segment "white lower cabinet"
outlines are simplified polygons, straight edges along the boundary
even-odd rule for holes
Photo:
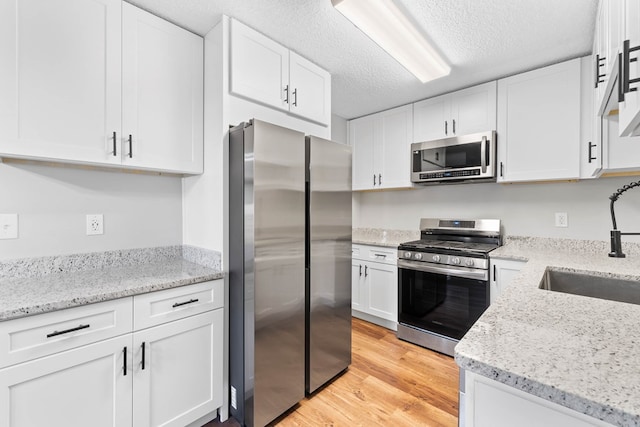
[[[110,427],[185,426],[206,416],[215,417],[216,410],[222,406],[223,336],[223,280],[218,280],[28,317],[0,322],[0,343],[10,343],[0,348],[0,427],[21,427],[45,425],[70,427],[99,426]],[[39,349],[36,353],[24,351],[25,342]],[[157,314],[160,308],[164,323],[149,318]],[[143,329],[130,325],[157,325]],[[105,313],[113,318],[112,322],[106,321]],[[95,337],[93,342],[87,343],[88,337]]]
[[[0,370],[0,425],[7,427],[58,426],[73,427],[111,427],[130,426],[132,417],[132,374],[129,368],[125,371],[125,353],[128,360],[126,365],[131,366],[131,353],[124,349],[131,349],[131,335],[124,335],[119,337],[88,345],[16,365]]]
[[[610,424],[541,398],[527,393],[493,380],[467,371],[465,375],[465,391],[461,405],[465,410],[463,427],[537,427],[541,426],[550,427],[567,427],[610,426]]]
[[[221,345],[222,341],[222,310],[215,310],[134,333],[133,338],[134,360],[133,364],[134,416],[134,426],[184,426],[214,411],[221,405],[222,359]]]
[[[492,259],[490,260],[491,266],[490,297],[490,302],[493,303],[510,284],[512,280],[520,271],[527,261]]]
[[[352,258],[352,312],[354,316],[375,323],[393,330],[397,330],[398,302],[398,291],[397,282],[398,278],[396,249],[392,248],[368,246],[364,245],[353,245]]]

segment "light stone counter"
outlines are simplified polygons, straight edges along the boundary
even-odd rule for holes
[[[419,239],[421,233],[417,230],[392,230],[368,228],[355,228],[352,232],[352,243],[359,244],[388,247],[396,247],[401,243]]]
[[[538,288],[546,268],[587,272],[603,276],[640,280],[640,245],[623,243],[623,250],[627,255],[627,259],[608,258],[609,242],[559,239],[515,238],[507,239],[505,245],[491,253],[492,258],[528,260],[525,266],[495,303],[491,305],[455,348],[455,360],[460,367],[580,412],[619,426],[640,426],[640,305],[635,305],[543,290]]]
[[[4,261],[0,261],[0,321],[124,297],[216,279],[224,277],[220,269],[220,254],[214,251],[210,251],[188,246],[139,249]]]

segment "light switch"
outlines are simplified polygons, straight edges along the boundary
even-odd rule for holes
[[[0,239],[18,239],[18,214],[0,214]]]

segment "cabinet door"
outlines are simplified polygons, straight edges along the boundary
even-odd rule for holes
[[[330,74],[311,62],[293,52],[290,52],[289,61],[289,88],[290,92],[289,103],[290,112],[322,124],[328,125],[331,120],[331,78]]]
[[[356,310],[363,311],[363,306],[362,302],[364,301],[363,286],[363,274],[364,268],[363,261],[359,260],[352,260],[352,309]]]
[[[168,323],[134,333],[133,343],[134,401],[134,426],[184,426],[214,411],[222,405],[222,343],[223,317],[222,310],[219,309],[184,319]]]
[[[620,106],[619,119],[620,131],[620,135],[626,136],[631,135],[640,135],[640,94],[639,83],[632,83],[629,88],[637,90],[625,93],[624,97],[624,101]],[[624,28],[625,40],[629,40],[630,48],[640,46],[640,3],[636,0],[625,0],[625,21]],[[629,79],[636,79],[640,78],[640,60],[629,61]],[[638,51],[630,53],[630,60],[637,59],[640,55]]]
[[[386,111],[377,115],[380,129],[377,133],[380,138],[380,150],[375,154],[380,153],[379,158],[376,162],[379,166],[377,169],[378,177],[378,184],[380,188],[405,188],[412,187],[410,169],[411,149],[410,145],[412,140],[412,105],[405,106]]]
[[[607,171],[619,172],[636,171],[640,168],[640,137],[619,137],[619,124],[614,120],[608,120],[604,118],[600,118],[599,123],[601,127],[603,150],[603,164]]]
[[[491,272],[492,276],[490,286],[490,302],[493,303],[510,284],[512,280],[520,271],[526,262],[522,261],[508,260],[497,260],[491,259],[491,265],[492,263]]]
[[[397,270],[396,266],[377,263],[366,263],[365,268],[366,284],[368,288],[368,303],[365,311],[375,316],[392,321],[398,322],[397,313],[398,307]]]
[[[288,87],[289,77],[289,53],[288,49],[243,24],[235,20],[231,20],[230,61],[231,65],[230,74],[230,90],[233,94],[280,109],[289,111],[288,99],[291,94]]]
[[[353,161],[352,180],[353,190],[365,190],[377,188],[377,175],[374,176],[374,154],[375,144],[374,119],[371,115],[358,119],[349,121],[349,141],[352,147],[353,153]]]
[[[423,142],[453,136],[450,114],[451,106],[450,108],[451,95],[444,95],[415,103],[413,104],[413,142]]]
[[[579,177],[580,155],[580,59],[576,59],[503,79],[498,82],[498,148],[501,173],[498,181],[532,181],[574,179]]]
[[[131,334],[122,336],[20,364],[0,370],[0,425],[10,427],[55,426],[76,427],[112,427],[131,426],[132,414],[132,388],[131,352],[127,351],[127,368],[126,375],[124,370],[125,356],[124,348],[131,349]]]
[[[581,110],[580,153],[580,177],[585,179],[597,177],[602,167],[602,149],[598,123],[600,118],[596,116],[596,108],[593,102],[595,93],[593,86],[594,77],[594,71],[593,60],[591,56],[581,58]]]
[[[496,128],[496,107],[497,85],[495,81],[453,93],[451,103],[451,130],[453,134],[459,136],[495,130]]]
[[[203,43],[202,38],[127,3],[123,3],[123,142],[122,150],[123,164],[149,169],[201,174],[203,166]]]
[[[28,158],[60,159],[75,162],[108,163],[120,163],[119,148],[113,153],[113,132],[119,142],[121,125],[120,113],[121,103],[121,2],[117,0],[73,1],[24,0],[16,1],[2,0],[0,4],[0,123],[0,154]]]

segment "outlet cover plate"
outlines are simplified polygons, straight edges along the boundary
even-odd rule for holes
[[[101,235],[104,233],[103,222],[103,214],[88,214],[86,217],[86,235]]]
[[[561,227],[565,228],[568,227],[568,216],[566,212],[558,212],[556,213],[555,214],[555,226],[557,227]]]
[[[18,214],[0,214],[0,239],[18,239]]]

